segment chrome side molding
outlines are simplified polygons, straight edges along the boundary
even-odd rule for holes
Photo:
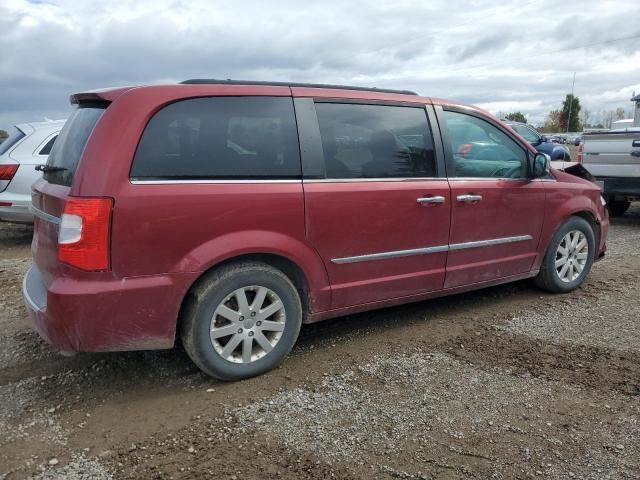
[[[501,238],[437,246],[406,250],[385,252],[332,259],[331,262],[335,264],[345,264],[388,259],[436,253],[464,250],[474,248],[489,247],[499,245],[531,240],[534,238],[529,235],[519,235],[521,236],[505,237]]]
[[[30,205],[29,210],[36,216],[44,220],[54,224],[59,225],[61,221],[61,219],[60,218],[47,213],[37,208],[32,205]]]
[[[448,246],[444,245],[445,246],[438,246],[414,249],[379,253],[332,259],[331,262],[337,264],[344,264],[387,259],[429,254],[448,251]]]

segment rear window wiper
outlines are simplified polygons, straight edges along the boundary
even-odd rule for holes
[[[35,166],[35,171],[40,171],[44,173],[54,172],[68,170],[67,168],[59,166],[52,166],[44,164],[40,164]]]

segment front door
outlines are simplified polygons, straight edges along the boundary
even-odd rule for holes
[[[331,281],[333,309],[408,296],[441,289],[444,282],[450,222],[450,188],[445,178],[439,178],[433,138],[424,106],[407,106],[328,102],[308,99],[296,99],[296,113],[299,123],[303,165],[307,237],[323,259]],[[315,136],[318,144],[312,145]]]
[[[441,114],[445,150],[448,154],[448,168],[452,199],[451,230],[445,289],[476,284],[517,275],[530,271],[536,254],[545,211],[545,191],[543,181],[528,179],[528,153],[522,146],[501,129],[484,119],[464,111],[443,110]]]

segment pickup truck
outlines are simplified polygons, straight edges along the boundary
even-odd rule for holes
[[[621,216],[626,212],[632,201],[640,200],[640,128],[615,129],[607,132],[585,133],[583,143],[579,146],[578,161],[592,174],[603,189],[603,195],[607,202],[611,216]]]

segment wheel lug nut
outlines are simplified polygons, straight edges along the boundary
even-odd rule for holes
[[[261,321],[257,321],[256,324],[257,326],[261,326],[262,322]]]
[[[241,328],[238,329],[238,334],[241,334],[243,331],[243,329]]]
[[[254,332],[251,332],[250,330],[249,335],[250,337],[254,336]]]
[[[245,320],[244,319],[244,316],[240,316],[239,319],[241,321]]]
[[[255,317],[256,316],[256,312],[251,312],[251,317]]]

